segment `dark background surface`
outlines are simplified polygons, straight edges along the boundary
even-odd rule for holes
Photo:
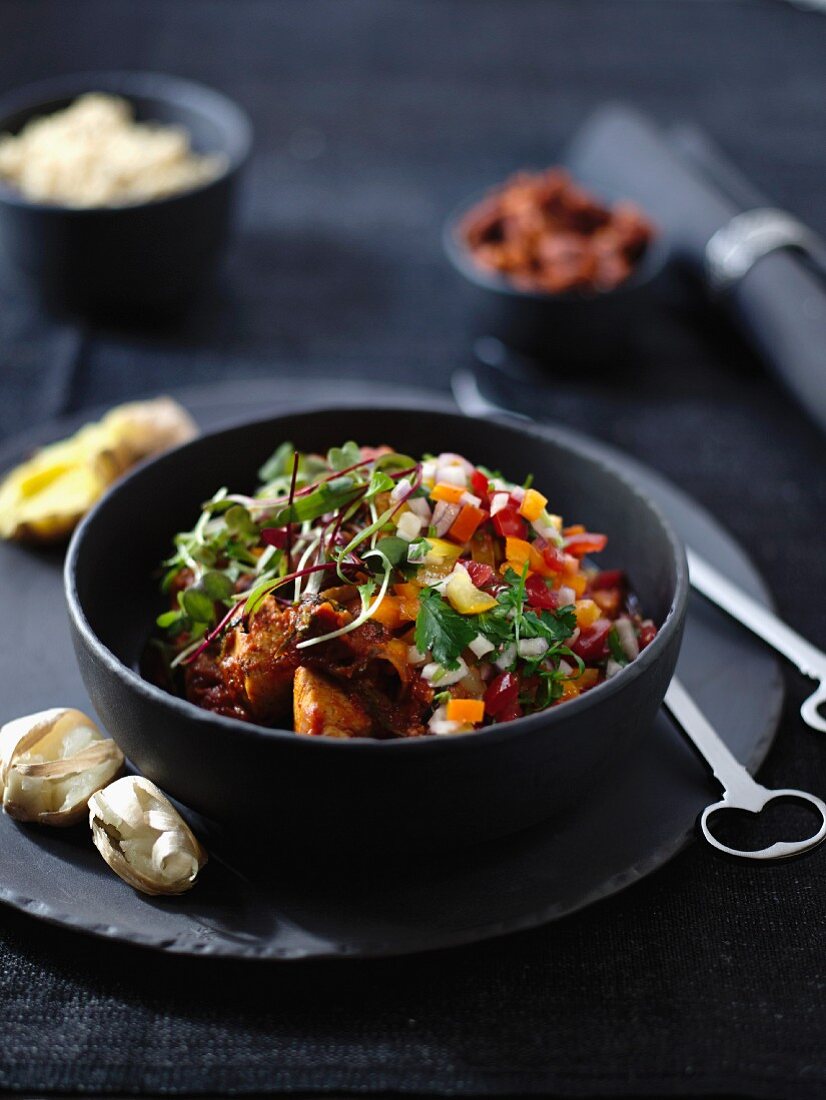
[[[349,376],[447,387],[450,371],[470,356],[459,289],[440,252],[440,223],[455,202],[520,165],[549,163],[586,114],[607,97],[638,103],[663,122],[690,120],[701,125],[760,188],[822,232],[826,229],[826,19],[768,0],[559,0],[200,2],[193,0],[4,0],[0,5],[3,89],[61,71],[130,66],[171,71],[221,87],[249,109],[258,136],[237,239],[223,283],[177,327],[107,330],[42,318],[5,273],[0,282],[0,431],[8,434],[66,411],[213,379],[308,375],[341,380],[318,390],[332,397]],[[635,889],[549,928],[442,955],[390,962],[266,968],[160,958],[47,928],[9,911],[0,913],[0,1088],[29,1091],[200,1092],[334,1089],[631,1095],[730,1094],[795,1098],[826,1096],[826,892],[826,853],[772,869],[730,864],[697,845]],[[823,440],[719,318],[673,287],[632,354],[610,358],[592,373],[559,367],[535,407],[647,460],[700,500],[748,547],[772,586],[783,615],[823,647]],[[826,795],[826,749],[796,716],[808,685],[790,671],[782,734],[760,778]]]

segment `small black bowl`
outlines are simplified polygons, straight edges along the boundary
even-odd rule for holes
[[[134,107],[137,120],[179,125],[189,133],[194,150],[201,154],[221,154],[227,167],[216,177],[188,191],[154,201],[119,207],[74,208],[31,201],[0,180],[0,256],[5,256],[16,274],[52,308],[60,310],[132,316],[146,310],[161,314],[179,312],[212,275],[228,241],[238,179],[251,147],[251,126],[245,113],[224,95],[190,81],[156,73],[94,72],[49,79],[17,90],[0,99],[0,133],[17,133],[33,117],[55,113],[84,93],[96,91],[122,96]]]
[[[109,492],[77,529],[66,556],[65,585],[74,645],[85,684],[102,723],[140,770],[179,800],[215,820],[281,846],[345,854],[424,851],[460,847],[513,832],[560,813],[585,796],[602,768],[621,768],[625,750],[652,724],[676,664],[686,609],[688,582],[683,547],[654,505],[585,448],[563,442],[550,430],[466,418],[453,412],[391,408],[348,408],[344,406],[253,422],[204,436],[134,471]],[[554,709],[475,733],[392,741],[311,738],[214,715],[145,681],[135,669],[161,603],[156,572],[174,533],[193,524],[202,503],[221,485],[253,489],[258,465],[285,439],[302,449],[322,451],[345,438],[391,443],[410,455],[449,449],[501,469],[518,482],[530,472],[552,497],[553,509],[610,534],[604,566],[626,566],[642,605],[661,630],[639,658],[611,680]]]
[[[645,320],[655,299],[668,258],[668,246],[659,233],[650,241],[628,279],[610,291],[555,294],[520,289],[506,277],[487,271],[477,263],[461,235],[461,226],[465,217],[489,192],[464,202],[447,220],[443,230],[443,247],[452,266],[462,277],[463,293],[472,338],[493,337],[514,351],[549,365],[586,364],[595,369],[616,362],[615,355]]]

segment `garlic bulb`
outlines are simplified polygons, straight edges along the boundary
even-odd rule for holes
[[[131,775],[123,777],[92,796],[89,801],[89,817],[93,840],[104,860],[119,877],[136,889],[150,895],[180,894],[190,889],[207,859],[207,854],[180,815],[160,790],[150,781],[142,777]]]
[[[56,826],[71,826],[85,816],[89,796],[111,781],[123,766],[123,755],[114,741],[104,737],[96,725],[80,711],[69,708],[54,708],[7,722],[0,730],[0,780],[4,810],[15,819]]]

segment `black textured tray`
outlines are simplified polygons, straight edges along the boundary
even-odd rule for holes
[[[67,832],[20,826],[0,816],[0,899],[31,914],[65,926],[172,952],[256,958],[362,957],[408,953],[465,943],[536,925],[577,910],[632,883],[662,865],[690,840],[697,813],[716,795],[712,779],[663,714],[649,733],[588,801],[563,819],[474,852],[404,865],[375,877],[368,873],[335,877],[286,871],[277,881],[254,881],[215,854],[194,891],[180,898],[150,899],[134,893],[110,872],[92,847],[85,825]],[[0,595],[8,632],[0,645],[1,720],[56,704],[89,707],[72,655],[61,586],[61,552],[34,550],[0,545]],[[765,756],[775,733],[783,698],[778,665],[759,643],[698,597],[692,597],[678,673],[739,759],[755,771]],[[633,460],[605,446],[604,456],[657,501],[684,539],[751,593],[768,602],[767,591],[743,552],[709,515],[675,488]],[[335,390],[329,383],[232,383],[179,395],[205,429],[297,408]],[[0,450],[0,467],[7,467],[35,445],[71,430],[77,421],[46,425]],[[423,399],[413,390],[348,384],[347,401]]]

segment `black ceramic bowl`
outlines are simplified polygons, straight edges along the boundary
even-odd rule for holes
[[[610,366],[614,355],[644,322],[655,299],[668,256],[667,244],[661,235],[655,236],[637,262],[630,277],[612,291],[554,294],[522,290],[505,277],[486,270],[477,263],[462,237],[460,227],[465,217],[486,195],[478,195],[466,202],[448,218],[443,231],[443,246],[451,265],[462,277],[462,288],[471,337],[494,337],[514,351],[552,365],[587,364],[594,369]],[[604,195],[604,189],[594,188],[594,192]]]
[[[584,797],[603,767],[620,768],[626,748],[653,722],[677,660],[687,600],[687,571],[682,547],[655,506],[586,450],[559,441],[550,430],[473,420],[448,411],[339,407],[254,422],[202,437],[136,470],[111,490],[77,529],[68,551],[64,575],[73,639],[83,678],[101,721],[136,765],[170,794],[208,816],[282,843],[346,853],[391,849],[400,852],[462,846],[515,831],[552,816]],[[386,441],[412,455],[449,449],[505,471],[518,482],[531,471],[561,513],[610,534],[605,567],[625,566],[646,611],[662,629],[640,657],[610,681],[557,708],[479,732],[394,741],[315,739],[215,716],[144,681],[134,669],[162,602],[157,589],[157,565],[169,552],[172,534],[193,524],[201,505],[221,484],[251,491],[259,464],[285,439],[302,449],[323,451],[349,437],[375,444]]]
[[[17,133],[31,118],[56,112],[86,92],[97,91],[124,96],[133,106],[138,120],[180,125],[189,133],[194,150],[201,154],[221,154],[227,167],[215,178],[188,191],[155,201],[120,207],[81,209],[33,202],[0,180],[0,253],[23,281],[53,308],[99,313],[138,314],[145,310],[162,313],[179,311],[212,275],[228,241],[238,178],[250,151],[251,129],[246,114],[224,95],[190,81],[154,73],[101,72],[64,76],[24,87],[0,99],[0,133]]]

